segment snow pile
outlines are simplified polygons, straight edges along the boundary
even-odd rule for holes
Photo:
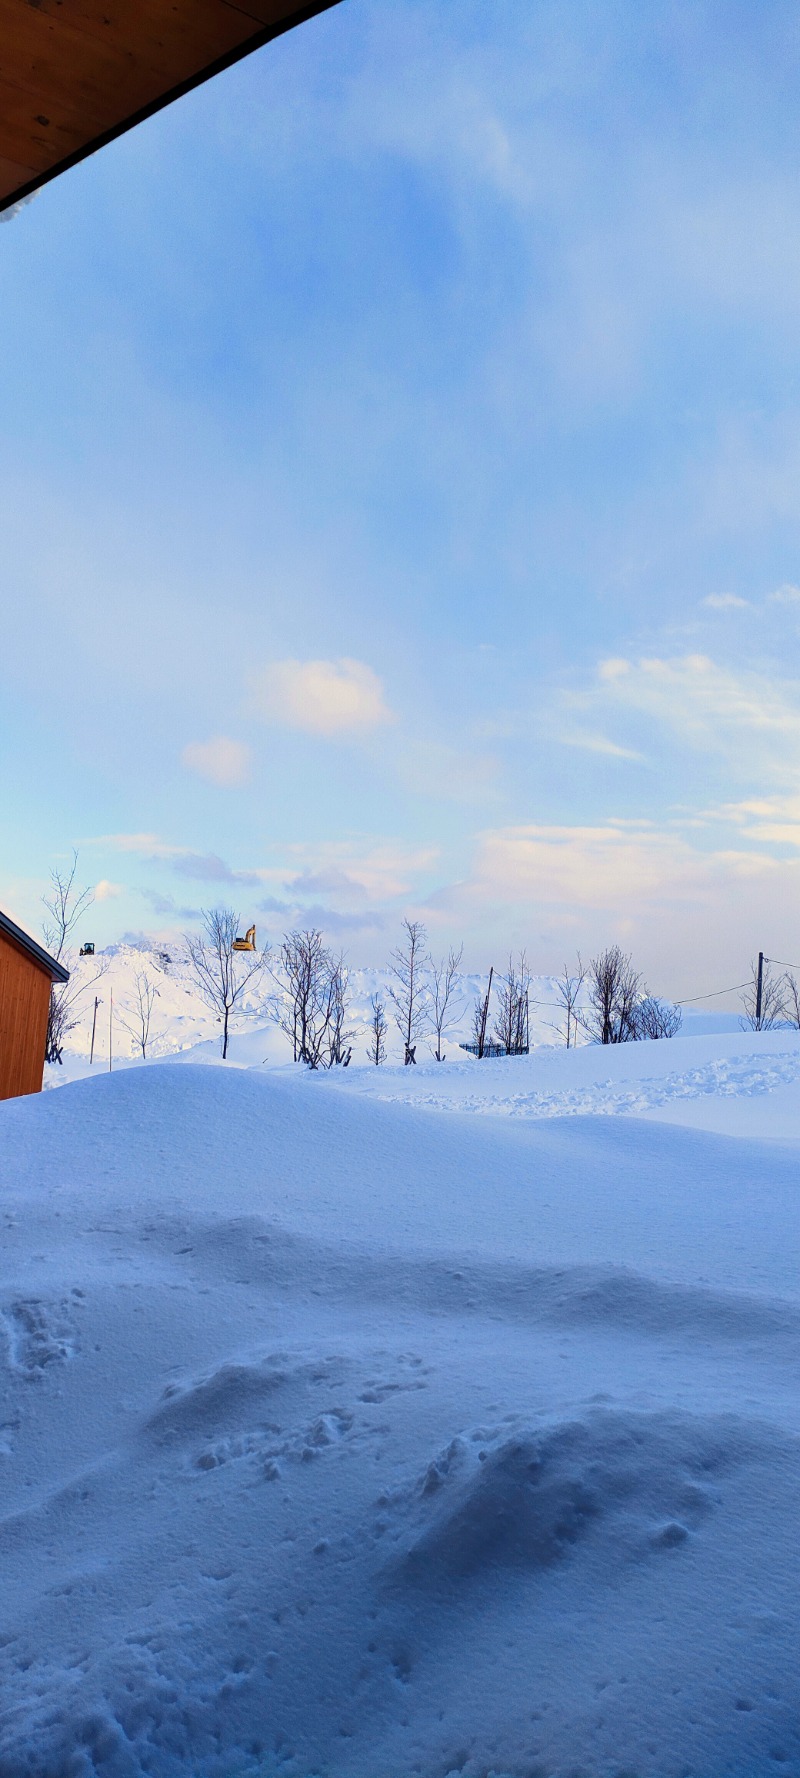
[[[439,1105],[454,1088],[449,1116],[364,1096],[344,1076],[154,1064],[0,1106],[3,1367],[0,1661],[0,1778],[274,1778],[449,1778],[541,1778],[799,1773],[798,1636],[800,1629],[800,1234],[796,1145],[732,1139],[629,1117],[478,1117],[457,1109],[462,1081],[531,1062],[440,1066]],[[668,1077],[675,1044],[643,1045],[642,1078]]]
[[[645,1116],[729,1133],[800,1137],[800,1033],[787,1028],[766,1032],[738,1031],[711,1036],[688,1035],[661,1042],[638,1042],[614,1046],[582,1045],[577,1051],[551,1047],[536,1049],[528,1056],[460,1060],[449,1058],[446,1067],[429,1062],[415,1068],[353,1069],[336,1084],[360,1095],[429,1110],[447,1110],[530,1119],[607,1115]]]

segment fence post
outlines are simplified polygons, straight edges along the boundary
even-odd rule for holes
[[[762,1002],[763,970],[764,957],[763,952],[759,951],[758,958],[756,997],[756,1029],[761,1029]]]
[[[486,998],[484,1003],[478,1045],[478,1060],[483,1058],[489,1006],[493,975],[493,966],[490,966],[489,979]]]

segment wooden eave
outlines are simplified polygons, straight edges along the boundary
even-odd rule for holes
[[[4,938],[20,951],[38,968],[48,975],[53,982],[66,983],[69,979],[69,970],[54,958],[11,919],[0,911],[0,938]]]
[[[286,31],[337,4],[339,0],[312,0],[303,6],[292,0],[171,0],[0,0],[0,212],[188,91]]]

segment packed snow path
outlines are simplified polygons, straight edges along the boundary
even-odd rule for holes
[[[0,1106],[3,1362],[0,1659],[1,1778],[221,1778],[232,1774],[374,1778],[514,1777],[661,1778],[800,1774],[800,1174],[796,1144],[741,1140],[629,1118],[488,1119],[375,1102],[306,1076],[161,1064]],[[649,1069],[667,1069],[669,1045],[652,1046]]]

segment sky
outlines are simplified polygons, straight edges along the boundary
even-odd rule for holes
[[[464,941],[464,967],[484,968],[524,944],[537,971],[621,942],[656,991],[686,997],[743,980],[754,952],[800,961],[800,21],[795,5],[661,0],[343,0],[55,181],[0,229],[0,527],[3,539],[0,662],[0,906],[36,932],[49,870],[79,849],[79,875],[97,894],[84,937],[179,933],[221,901],[273,942],[291,925],[317,925],[358,964],[383,962],[406,914],[425,921],[434,951]]]

